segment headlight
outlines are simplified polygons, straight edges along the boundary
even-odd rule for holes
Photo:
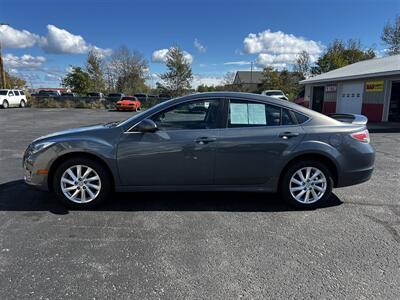
[[[47,148],[54,144],[56,142],[38,142],[40,143],[33,144],[31,150],[31,154],[34,154]]]

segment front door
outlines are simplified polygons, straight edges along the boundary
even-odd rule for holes
[[[312,107],[313,110],[318,112],[322,112],[323,108],[324,92],[324,87],[322,86],[317,86],[313,88],[313,92]]]
[[[142,133],[136,132],[124,133],[118,148],[118,167],[122,184],[128,186],[142,186],[157,185],[161,186],[176,185],[207,185],[213,183],[215,156],[215,146],[220,126],[220,114],[224,101],[220,99],[210,99],[208,100],[196,100],[175,105],[151,117],[158,127],[158,131],[154,133]]]
[[[339,113],[346,113],[361,114],[362,108],[362,103],[364,84],[362,81],[357,83],[343,83],[341,93],[339,96],[337,111]]]
[[[215,173],[215,184],[222,185],[265,185],[270,181],[275,179],[284,155],[296,147],[303,137],[303,130],[301,126],[296,125],[289,112],[285,109],[277,106],[244,100],[236,100],[232,99],[229,103],[228,122],[227,128],[220,131],[220,135],[218,136]]]

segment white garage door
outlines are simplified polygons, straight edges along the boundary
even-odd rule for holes
[[[346,83],[342,85],[341,93],[338,98],[339,98],[337,110],[338,113],[348,113],[361,114],[364,83],[362,82],[356,83]]]

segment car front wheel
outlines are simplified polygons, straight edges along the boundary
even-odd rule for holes
[[[280,189],[282,197],[291,205],[300,208],[314,208],[319,206],[328,200],[332,192],[333,182],[332,176],[330,171],[322,162],[311,160],[309,161],[305,161],[299,162],[291,166],[286,172],[281,183]]]
[[[2,106],[5,110],[6,109],[9,107],[9,104],[7,100],[4,100],[2,104]]]
[[[54,191],[62,203],[72,208],[86,208],[95,206],[106,200],[111,190],[110,177],[107,171],[103,165],[94,160],[81,158],[77,159],[72,158],[62,163],[56,170],[54,175],[53,186]]]

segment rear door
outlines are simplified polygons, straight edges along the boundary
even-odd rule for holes
[[[19,91],[15,90],[12,92],[14,92],[13,103],[14,106],[18,106],[20,102],[20,96]]]
[[[276,178],[279,174],[282,162],[285,155],[287,155],[296,147],[303,137],[304,133],[302,127],[298,125],[288,110],[278,106],[245,100],[231,99],[226,107],[227,111],[227,128],[223,129],[218,137],[215,173],[215,184],[220,185],[263,185],[268,183],[272,178]]]

